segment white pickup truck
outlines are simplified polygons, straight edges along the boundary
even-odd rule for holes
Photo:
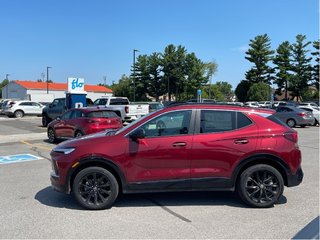
[[[149,105],[147,104],[130,104],[129,98],[125,97],[102,97],[100,98],[99,98],[94,101],[94,105],[103,105],[107,107],[109,106],[112,107],[118,107],[122,108],[121,115],[123,122],[131,122],[149,113]]]

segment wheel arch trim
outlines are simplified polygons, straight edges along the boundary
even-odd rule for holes
[[[76,167],[70,169],[68,173],[68,185],[67,192],[70,193],[72,189],[73,181],[76,175],[82,170],[88,167],[100,167],[104,168],[109,171],[114,175],[117,180],[119,184],[119,191],[124,191],[122,190],[126,188],[126,181],[124,173],[122,172],[120,167],[113,162],[107,159],[101,157],[91,156],[92,157],[87,157],[80,160],[76,166]]]
[[[269,165],[277,169],[280,173],[283,178],[284,182],[287,187],[288,183],[288,177],[291,173],[289,165],[282,159],[280,157],[267,153],[259,153],[261,154],[256,154],[249,157],[240,161],[240,162],[235,168],[233,172],[232,178],[233,186],[236,186],[236,184],[242,172],[249,167],[258,164],[264,164]]]

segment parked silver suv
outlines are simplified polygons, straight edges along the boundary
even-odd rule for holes
[[[42,110],[45,106],[37,102],[36,102],[25,100],[21,101],[14,101],[16,102],[12,105],[8,105],[5,109],[4,112],[6,116],[20,118],[24,116],[25,115],[34,115],[41,116],[42,112]]]

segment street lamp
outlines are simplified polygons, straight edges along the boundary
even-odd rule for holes
[[[140,51],[135,49],[133,51],[133,90],[134,88],[133,97],[133,102],[135,102],[135,53]]]
[[[47,95],[49,92],[49,68],[52,68],[48,66],[47,67]]]
[[[10,76],[10,74],[6,74],[6,79],[8,82],[6,86],[6,98],[8,98],[8,89],[9,83],[8,76]]]

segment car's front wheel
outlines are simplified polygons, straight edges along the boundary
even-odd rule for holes
[[[240,176],[238,183],[237,189],[240,196],[243,201],[250,206],[263,208],[272,207],[276,202],[282,194],[284,189],[284,182],[282,177],[278,170],[271,166],[263,164],[259,164],[250,167],[244,170]]]
[[[117,181],[115,177],[112,173],[105,169],[100,167],[89,167],[80,171],[76,176],[73,182],[73,186],[72,190],[75,198],[79,204],[88,209],[95,210],[110,208],[113,204],[117,197],[119,192],[119,186]]]

